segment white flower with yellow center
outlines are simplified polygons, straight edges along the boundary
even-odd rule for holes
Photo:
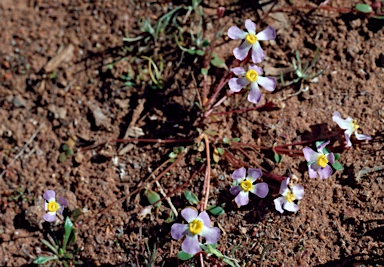
[[[343,129],[347,144],[346,146],[351,148],[352,144],[350,140],[351,135],[354,133],[357,140],[371,140],[371,136],[364,134],[358,134],[357,130],[360,128],[356,120],[352,119],[351,117],[347,117],[347,119],[342,119],[340,113],[336,111],[335,111],[331,119],[337,123],[339,127]]]
[[[244,76],[239,78],[231,78],[228,83],[229,87],[232,92],[239,92],[250,84],[250,92],[248,96],[248,101],[257,104],[260,100],[262,95],[259,88],[259,85],[265,89],[271,92],[275,90],[276,86],[276,80],[271,77],[265,77],[261,76],[263,73],[263,69],[255,65],[250,65],[248,71],[241,67],[232,68],[231,70],[235,75],[240,76]]]
[[[262,176],[262,172],[259,169],[253,168],[248,169],[248,176],[246,176],[246,170],[243,166],[242,168],[238,169],[233,172],[232,177],[235,181],[235,186],[230,188],[230,193],[236,196],[235,201],[239,207],[240,206],[247,205],[249,201],[249,192],[254,194],[261,198],[265,198],[269,191],[268,185],[264,182],[260,183],[254,183]]]
[[[193,255],[197,253],[201,250],[199,244],[198,236],[201,236],[205,238],[207,244],[216,244],[220,237],[220,232],[219,228],[215,227],[211,227],[211,222],[209,217],[206,211],[201,212],[198,216],[198,211],[194,208],[186,208],[181,211],[182,217],[186,220],[188,224],[184,224],[176,223],[172,225],[171,230],[171,237],[177,240],[181,239],[186,234],[186,238],[182,244],[182,250],[187,253]]]
[[[255,63],[260,63],[265,57],[265,53],[261,47],[258,41],[269,40],[274,40],[276,37],[276,33],[275,29],[270,26],[260,32],[256,34],[256,24],[250,20],[248,18],[245,22],[245,27],[247,30],[247,32],[240,29],[236,26],[230,27],[228,31],[228,36],[232,39],[242,39],[246,40],[241,44],[241,46],[234,49],[233,53],[236,59],[240,60],[244,60],[247,56],[252,47],[252,61]]]
[[[303,186],[299,185],[294,185],[290,186],[289,184],[290,180],[290,177],[289,177],[287,178],[281,182],[280,190],[279,192],[282,196],[274,200],[274,202],[276,210],[282,213],[284,212],[283,208],[284,209],[291,212],[297,212],[299,208],[297,204],[293,202],[296,200],[300,200],[303,198],[304,194],[304,190]]]
[[[64,209],[64,207],[68,206],[68,203],[66,199],[62,197],[59,197],[59,201],[57,203],[56,200],[56,195],[55,191],[51,190],[47,190],[44,194],[43,197],[45,200],[45,211],[47,211],[48,212],[44,215],[44,219],[49,222],[52,222],[56,220],[56,215],[57,213],[62,214]]]
[[[309,177],[312,178],[317,178],[319,174],[321,179],[326,179],[330,176],[331,176],[333,172],[332,168],[327,164],[329,163],[334,164],[335,162],[335,158],[333,153],[330,153],[324,154],[324,150],[325,146],[329,144],[331,142],[329,141],[323,143],[317,147],[317,152],[308,147],[303,148],[303,153],[305,158],[308,163],[308,167]]]

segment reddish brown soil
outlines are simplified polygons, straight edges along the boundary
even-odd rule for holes
[[[201,61],[181,52],[174,43],[160,35],[157,44],[141,54],[165,59],[164,89],[151,89],[146,61],[137,54],[144,42],[122,43],[127,32],[132,37],[139,35],[139,19],[150,17],[152,22],[180,4],[142,3],[138,1],[88,1],[80,0],[42,1],[2,0],[0,4],[0,34],[2,46],[0,54],[0,164],[0,244],[0,265],[15,266],[30,265],[35,258],[49,250],[39,241],[47,235],[49,225],[43,221],[43,192],[52,188],[69,199],[68,215],[78,207],[85,212],[77,221],[79,253],[75,256],[84,266],[103,265],[134,266],[198,266],[198,257],[183,264],[176,257],[182,243],[170,237],[171,223],[166,222],[170,212],[169,204],[164,200],[160,210],[153,209],[151,214],[139,221],[138,213],[149,204],[142,190],[115,204],[111,204],[152,180],[152,172],[166,161],[174,146],[190,146],[192,142],[166,144],[134,142],[125,153],[119,153],[128,143],[122,144],[108,141],[124,137],[129,125],[141,128],[144,134],[139,138],[186,139],[193,140],[198,136],[196,120],[202,115],[194,103],[198,101],[196,90],[202,90]],[[274,210],[273,199],[277,197],[279,183],[266,179],[272,188],[266,199],[251,198],[250,204],[238,209],[228,191],[232,182],[230,175],[237,168],[223,158],[212,167],[210,204],[225,204],[226,213],[211,219],[223,231],[217,247],[225,255],[233,256],[246,266],[260,266],[263,248],[267,248],[262,266],[384,266],[384,186],[383,109],[384,83],[384,43],[383,22],[361,15],[315,10],[288,10],[272,14],[258,24],[262,26],[271,25],[277,29],[276,41],[262,44],[268,56],[261,66],[270,74],[277,68],[289,67],[297,49],[305,62],[312,60],[316,47],[320,47],[320,59],[315,70],[326,69],[316,82],[305,82],[309,90],[293,97],[286,97],[299,89],[294,86],[280,87],[273,94],[264,92],[261,105],[273,101],[277,108],[215,116],[205,120],[205,128],[218,132],[218,138],[240,138],[243,143],[271,146],[305,140],[337,132],[338,128],[331,118],[334,111],[357,119],[364,133],[372,135],[373,139],[356,144],[353,148],[342,150],[343,136],[333,138],[330,148],[341,153],[340,163],[345,167],[326,180],[309,179],[303,157],[284,157],[282,163],[276,164],[270,151],[247,150],[252,162],[236,149],[227,148],[236,158],[254,167],[256,163],[275,174],[284,175],[290,170],[297,175],[306,191],[298,213],[280,214]],[[199,158],[205,158],[205,152],[200,152],[192,150],[158,182],[179,211],[188,204],[182,193],[187,188],[202,198],[204,174]],[[220,22],[225,31],[232,25],[241,26],[247,17],[257,22],[262,12],[251,4],[241,5],[235,2],[226,5],[225,17]],[[237,94],[218,108],[218,112],[253,107],[244,94]],[[217,5],[205,0],[203,6],[207,38],[211,38],[212,26],[215,22]],[[215,50],[222,58],[230,59],[232,49],[239,43],[229,40],[224,33]],[[62,162],[58,160],[62,145],[73,136],[77,137],[74,156]],[[336,0],[329,3],[336,7],[353,7],[358,1]],[[119,77],[128,73],[134,78],[135,86],[127,87]],[[209,74],[209,82],[215,84],[226,71],[220,70]],[[204,257],[206,266],[214,266],[214,259]],[[52,60],[62,54],[62,60],[51,68]],[[134,112],[141,102],[144,110],[136,116]],[[152,265],[148,263],[155,250],[156,254]],[[152,189],[159,193],[159,187],[153,184]],[[294,1],[313,5],[310,1]],[[117,155],[118,165],[112,161]],[[95,118],[95,113],[104,115]]]

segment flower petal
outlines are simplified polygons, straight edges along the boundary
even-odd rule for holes
[[[358,134],[355,130],[355,133],[356,139],[361,140],[370,140],[373,138],[369,135],[363,134]]]
[[[280,187],[279,194],[283,195],[286,191],[288,188],[288,186],[290,179],[288,176],[286,179],[282,181]]]
[[[248,178],[252,183],[262,176],[262,171],[256,168],[249,168],[248,171],[248,176],[247,176]]]
[[[309,176],[310,178],[314,179],[318,177],[318,175],[316,171],[317,170],[312,169],[311,166],[308,166],[308,170]]]
[[[216,227],[211,228],[203,226],[202,233],[201,231],[200,236],[204,237],[206,239],[206,243],[211,244],[217,243],[220,237],[220,229]]]
[[[188,230],[188,224],[184,224],[176,223],[172,225],[171,230],[171,235],[173,239],[178,240],[182,238],[183,236],[187,234]]]
[[[198,235],[187,235],[185,240],[183,241],[182,246],[182,250],[187,253],[193,255],[194,255],[200,251],[200,248],[198,239]]]
[[[251,69],[255,70],[258,74],[258,75],[262,75],[263,73],[263,69],[260,67],[256,65],[251,65],[250,64],[249,69]]]
[[[285,202],[285,198],[284,197],[280,197],[275,199],[274,200],[275,209],[281,213],[285,212],[284,211],[282,208],[282,206],[283,206]]]
[[[273,27],[269,26],[267,28],[260,32],[256,35],[258,40],[262,41],[265,40],[274,40],[276,37],[276,31]]]
[[[307,162],[316,161],[318,157],[318,153],[311,149],[312,148],[306,147],[304,148],[303,149],[303,153],[305,158]]]
[[[241,76],[239,75],[243,76],[247,73],[246,72],[244,68],[242,67],[237,67],[230,69],[231,71],[232,72],[236,75]]]
[[[204,212],[201,212],[197,218],[198,219],[200,219],[206,227],[211,227],[211,221],[209,217],[209,216],[206,211],[202,211]]]
[[[264,60],[265,56],[266,57],[265,53],[261,47],[259,42],[257,40],[252,46],[252,59],[253,63],[259,63]]]
[[[304,187],[301,185],[296,185],[292,186],[292,192],[295,196],[296,199],[299,200],[303,198],[304,194]]]
[[[248,204],[249,202],[249,194],[248,192],[240,191],[238,195],[236,196],[235,201],[238,205],[239,206],[243,206]]]
[[[55,201],[56,194],[55,191],[51,190],[47,190],[43,195],[43,198],[49,202],[51,201]]]
[[[183,209],[181,212],[182,217],[189,223],[195,219],[196,219],[198,215],[198,211],[194,208],[188,208],[190,207]]]
[[[68,205],[68,202],[64,197],[60,196],[58,202],[60,205],[60,206],[65,207],[69,206]]]
[[[332,164],[334,164],[335,160],[335,157],[333,153],[328,153],[326,156],[328,161]]]
[[[266,90],[271,92],[275,90],[276,86],[276,80],[274,78],[270,77],[266,77],[258,76],[257,83],[263,87]]]
[[[49,212],[44,215],[44,220],[50,222],[52,222],[56,220],[56,212]]]
[[[244,41],[240,47],[236,47],[233,51],[235,58],[241,61],[245,59],[247,57],[248,53],[252,46],[253,45],[246,41]]]
[[[233,92],[237,92],[241,91],[241,89],[247,86],[250,82],[245,78],[231,78],[228,83],[229,86],[231,91]]]
[[[329,141],[323,143],[317,147],[317,151],[322,154],[323,154],[323,150],[325,147],[326,146],[330,143],[330,139]]]
[[[346,130],[344,133],[344,134],[346,141],[347,144],[346,147],[351,147],[352,145],[351,141],[350,140],[351,135],[350,131]]]
[[[242,168],[240,168],[236,170],[232,173],[232,177],[233,179],[238,181],[243,180],[246,176],[246,170],[243,166]]]
[[[293,212],[297,212],[299,208],[298,205],[294,204],[296,203],[290,202],[286,202],[283,204],[283,208],[288,211]]]
[[[258,86],[257,82],[252,82],[250,86],[250,92],[248,96],[248,100],[249,102],[257,104],[260,100],[262,96],[262,95]]]
[[[343,119],[342,118],[339,112],[337,111],[335,111],[332,117],[332,120],[337,123],[340,128],[345,130],[346,129],[351,128],[352,124],[351,126],[351,122],[349,119],[348,121]]]
[[[248,18],[245,22],[245,26],[248,32],[249,33],[256,34],[256,24],[249,19]]]
[[[267,195],[269,191],[269,188],[267,183],[261,182],[263,183],[259,183],[255,184],[251,190],[252,193],[261,198],[265,198]]]
[[[233,195],[237,195],[239,194],[241,190],[240,186],[234,186],[230,188],[230,193]]]
[[[232,39],[245,39],[246,35],[247,37],[247,32],[246,32],[242,30],[236,26],[231,26],[228,30],[228,37]]]
[[[332,168],[328,165],[327,164],[324,168],[320,168],[318,171],[320,178],[321,179],[326,179],[331,176],[333,172]]]

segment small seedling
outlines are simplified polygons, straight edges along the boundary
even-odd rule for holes
[[[38,256],[33,262],[34,264],[45,265],[49,262],[59,262],[64,266],[68,266],[72,263],[76,263],[74,260],[74,256],[77,252],[79,248],[74,248],[76,241],[76,230],[71,220],[67,217],[64,224],[64,235],[61,242],[54,240],[49,234],[48,237],[49,241],[45,239],[42,240],[42,243],[48,247],[51,251],[50,255],[44,256]],[[70,251],[67,247],[71,247]]]

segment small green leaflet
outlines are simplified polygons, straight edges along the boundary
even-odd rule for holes
[[[198,198],[194,193],[189,190],[186,190],[184,193],[184,195],[189,203],[192,205],[197,205],[199,203],[199,199]]]
[[[191,259],[194,255],[189,254],[183,251],[179,251],[181,252],[178,252],[177,257],[180,259],[186,261],[184,260],[188,260]]]

